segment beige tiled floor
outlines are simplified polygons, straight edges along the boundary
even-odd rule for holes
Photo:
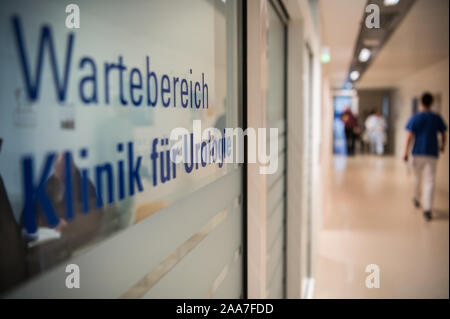
[[[449,298],[449,201],[448,194],[437,192],[435,198],[434,220],[427,222],[423,219],[421,210],[413,208],[410,198],[410,186],[411,178],[405,165],[397,159],[386,157],[359,156],[349,159],[338,157],[334,158],[334,166],[327,175],[325,188],[322,226],[319,235],[319,245],[315,281],[315,298]],[[377,264],[380,268],[380,288],[367,289],[365,285],[366,276],[365,269],[368,264]]]

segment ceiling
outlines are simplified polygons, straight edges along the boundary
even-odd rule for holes
[[[323,66],[323,71],[330,81],[330,86],[336,88],[342,88],[346,80],[353,55],[355,43],[360,30],[360,24],[363,17],[364,9],[366,4],[366,0],[319,0],[319,4],[321,28],[321,39],[322,45],[330,47],[331,61]]]
[[[356,84],[356,88],[383,88],[392,87],[403,78],[437,62],[447,57],[449,52],[449,0],[416,0],[404,19],[371,63],[367,70]],[[321,25],[321,39],[322,45],[330,47],[331,61],[323,66],[324,75],[330,80],[330,86],[334,88],[342,88],[347,78],[365,9],[366,0],[319,0]]]
[[[438,62],[447,57],[449,53],[449,0],[417,0],[412,7],[407,15],[379,53],[368,69],[363,75],[356,85],[357,88],[382,88],[393,87],[400,80],[420,70]]]

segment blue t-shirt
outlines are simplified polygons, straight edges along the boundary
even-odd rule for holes
[[[411,117],[406,126],[406,129],[414,134],[414,145],[412,151],[412,155],[422,155],[438,157],[439,152],[438,147],[438,143],[437,132],[445,132],[447,128],[441,116],[431,111],[423,111],[415,114]]]

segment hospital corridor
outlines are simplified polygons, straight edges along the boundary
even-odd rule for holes
[[[435,200],[435,214],[432,224],[423,219],[421,210],[414,207],[411,200],[411,173],[404,164],[391,157],[382,158],[369,156],[362,156],[358,158],[335,157],[331,169],[330,179],[325,187],[327,201],[324,205],[322,227],[319,233],[319,241],[315,298],[441,298],[448,295],[449,244],[448,240],[449,232],[448,222],[449,206],[448,195],[443,192],[437,192]],[[367,289],[365,285],[365,267],[375,262],[380,268],[380,289]]]
[[[124,0],[1,0],[0,5],[0,251],[0,302],[34,299],[103,299],[116,305],[130,305],[115,301],[128,298],[181,319],[188,316],[218,317],[223,314],[288,317],[287,313],[321,302],[385,302],[389,299],[441,303],[449,300],[449,0]]]

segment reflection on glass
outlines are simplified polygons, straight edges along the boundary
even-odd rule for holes
[[[220,129],[239,126],[240,110],[237,91],[237,1],[204,0],[186,1],[135,1],[132,6],[122,1],[80,1],[76,3],[82,8],[81,28],[74,31],[60,27],[64,22],[65,3],[54,1],[41,2],[21,1],[1,3],[0,18],[2,22],[0,57],[2,94],[0,112],[2,148],[0,155],[0,198],[1,202],[0,245],[0,293],[75,254],[81,253],[93,244],[118,231],[139,222],[233,170],[233,164],[226,164],[221,168],[215,163],[187,173],[182,163],[175,166],[165,180],[161,180],[160,156],[155,170],[151,156],[153,142],[158,138],[158,152],[166,151],[171,145],[163,145],[173,128],[183,127],[192,132],[192,120],[201,120],[202,128],[215,127]],[[43,58],[39,61],[39,40],[43,48]]]

